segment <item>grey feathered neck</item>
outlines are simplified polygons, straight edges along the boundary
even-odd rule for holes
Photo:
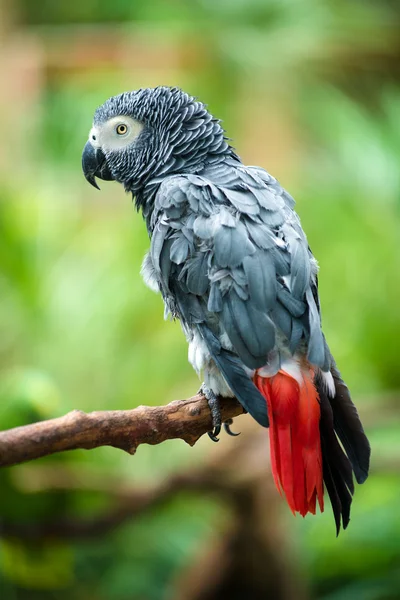
[[[156,87],[127,92],[111,98],[96,110],[94,121],[95,125],[117,115],[128,115],[143,123],[145,127],[134,145],[124,150],[123,154],[107,156],[117,180],[124,184],[125,189],[133,194],[137,208],[142,208],[146,218],[152,210],[154,196],[162,180],[168,175],[201,172],[205,166],[218,163],[228,157],[240,161],[228,142],[220,122],[209,113],[205,105],[176,87]]]

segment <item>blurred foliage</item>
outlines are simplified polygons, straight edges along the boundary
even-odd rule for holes
[[[144,225],[119,186],[104,183],[101,195],[87,186],[80,173],[80,156],[95,107],[116,92],[155,83],[146,69],[146,51],[152,51],[154,38],[169,40],[176,35],[176,44],[198,43],[194,69],[182,62],[171,74],[167,67],[161,83],[178,84],[203,99],[223,121],[239,152],[246,143],[245,161],[268,167],[268,158],[278,165],[275,174],[297,199],[297,209],[321,268],[320,286],[326,337],[356,400],[361,397],[379,414],[379,398],[399,391],[400,277],[400,82],[398,46],[399,6],[391,1],[246,0],[143,2],[129,0],[62,2],[21,0],[14,6],[17,35],[52,31],[68,38],[76,25],[95,24],[124,25],[124,33],[143,44],[142,69],[135,71],[101,65],[88,73],[47,73],[35,108],[34,145],[25,164],[18,163],[13,173],[3,173],[0,191],[0,425],[3,429],[62,414],[76,407],[86,411],[165,402],[192,394],[199,384],[186,361],[186,344],[177,323],[163,323],[161,300],[144,286],[138,273],[148,242]],[[32,545],[6,537],[0,544],[0,596],[8,599],[77,598],[162,600],[174,597],[173,580],[215,531],[223,532],[227,509],[215,500],[192,494],[181,496],[102,538],[80,542],[44,539]],[[287,516],[287,532],[314,596],[326,600],[393,600],[400,597],[400,514],[397,508],[400,480],[396,474],[375,472],[364,487],[357,489],[350,529],[335,540],[330,512],[304,521]],[[154,447],[140,447],[134,459],[110,448],[51,457],[41,463],[111,477],[117,475],[140,487],[201,461],[206,452],[219,452],[202,442],[192,451],[177,441]],[[1,471],[0,517],[26,524],[61,518],[95,517],[109,507],[110,499],[100,492],[64,490],[31,493],[20,484],[18,467]],[[400,414],[393,405],[390,423],[370,428],[374,455],[380,464],[400,457]],[[261,120],[250,138],[247,127],[261,105]],[[279,117],[270,125],[291,135],[268,134],[269,114]]]

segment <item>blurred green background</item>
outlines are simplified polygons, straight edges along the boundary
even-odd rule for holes
[[[181,441],[140,447],[133,458],[111,448],[72,452],[0,471],[0,597],[5,599],[188,600],[251,599],[392,600],[400,598],[400,379],[399,356],[400,314],[400,5],[392,0],[85,0],[0,0],[0,179],[0,429],[61,415],[75,408],[86,411],[161,404],[192,395],[200,384],[187,362],[187,346],[178,324],[163,322],[162,300],[143,285],[138,271],[148,243],[144,224],[119,185],[103,183],[101,194],[85,183],[79,162],[95,108],[109,96],[138,87],[174,84],[199,97],[222,120],[244,163],[264,166],[296,197],[299,214],[321,268],[320,286],[325,334],[363,417],[373,448],[371,478],[356,490],[350,527],[337,538],[329,505],[323,515],[294,518],[274,489],[269,471],[267,434],[243,415],[234,422],[242,437],[213,444],[204,438],[192,449]]]

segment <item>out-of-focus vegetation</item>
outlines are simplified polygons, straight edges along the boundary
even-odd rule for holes
[[[133,458],[109,448],[65,454],[0,472],[0,597],[9,600],[42,599],[157,600],[225,597],[216,592],[189,592],[190,583],[203,570],[203,578],[212,581],[224,563],[215,561],[208,573],[204,563],[232,533],[244,515],[264,533],[271,556],[285,548],[285,570],[276,576],[298,579],[298,593],[271,592],[270,598],[393,600],[400,597],[400,412],[399,338],[400,334],[400,53],[398,41],[400,9],[394,1],[293,0],[95,1],[0,1],[0,63],[2,67],[0,176],[0,429],[60,415],[74,408],[87,411],[163,403],[192,394],[200,384],[186,361],[187,346],[177,323],[163,323],[161,299],[144,287],[138,272],[149,241],[141,219],[119,186],[103,183],[101,194],[88,186],[80,172],[80,158],[95,107],[121,90],[160,84],[179,85],[208,103],[212,112],[221,117],[243,161],[270,169],[297,199],[297,209],[321,268],[320,284],[325,332],[335,357],[365,419],[373,448],[372,477],[356,490],[352,522],[337,540],[329,507],[323,515],[294,520],[284,503],[267,493],[264,510],[236,509],[208,491],[180,493],[103,531],[101,520],[115,509],[116,489],[143,491],[186,469],[198,469],[208,461],[223,461],[232,440],[223,439],[215,446],[203,439],[193,450],[178,441],[154,447],[141,446]],[[237,468],[244,477],[265,459],[265,481],[269,480],[267,435],[264,447]],[[243,416],[235,424],[237,429],[249,427],[234,444],[240,450],[258,430]],[[94,522],[90,535],[73,534],[77,523]],[[265,577],[271,577],[267,551]]]

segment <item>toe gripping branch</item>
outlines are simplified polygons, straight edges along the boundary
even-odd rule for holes
[[[213,427],[212,431],[208,432],[210,439],[215,442],[219,441],[218,435],[220,434],[221,430],[222,421],[220,407],[218,398],[213,391],[204,384],[203,384],[200,390],[207,400],[210,409]],[[233,437],[240,435],[240,433],[236,433],[231,431],[230,427],[233,423],[233,419],[229,419],[222,424],[227,434]]]

